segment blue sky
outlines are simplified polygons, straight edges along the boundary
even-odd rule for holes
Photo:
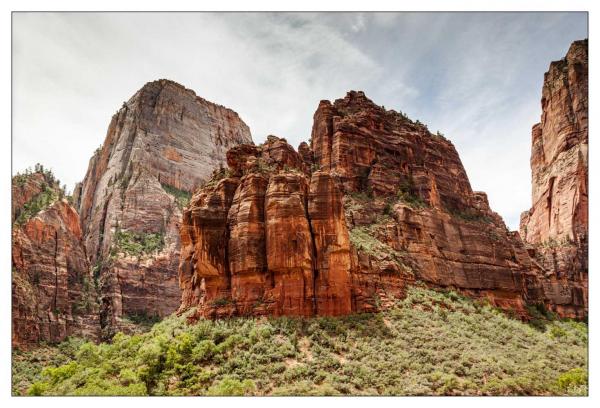
[[[540,119],[541,82],[550,62],[563,57],[572,41],[587,37],[587,13],[367,13],[277,14],[141,13],[59,14],[17,13],[13,15],[13,173],[39,162],[51,168],[70,188],[84,176],[92,152],[102,143],[112,114],[145,82],[161,78],[174,79],[207,99],[234,109],[250,127],[256,143],[271,133],[286,138],[295,146],[310,136],[312,116],[320,100],[342,98],[349,89],[362,90],[376,103],[401,111],[427,124],[431,131],[439,130],[456,145],[474,190],[487,191],[492,208],[502,216],[512,230],[518,228],[519,214],[530,207],[530,133],[532,125]]]

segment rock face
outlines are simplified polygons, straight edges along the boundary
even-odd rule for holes
[[[587,310],[588,260],[588,47],[587,40],[573,42],[564,59],[551,63],[544,77],[541,102],[542,108],[541,122],[532,128],[532,151],[531,158],[532,180],[532,208],[521,216],[521,237],[527,242],[530,253],[541,266],[549,280],[545,285],[550,297],[551,306],[564,315],[579,316],[583,309]]]
[[[356,172],[349,158],[338,160],[334,154],[325,155],[318,150],[324,136],[319,134],[321,109],[333,110],[323,102],[317,111],[313,134],[314,162],[306,163],[312,152],[296,153],[283,139],[270,136],[262,146],[241,145],[227,152],[229,171],[215,173],[210,183],[195,194],[183,217],[180,280],[183,293],[181,310],[200,305],[199,315],[214,317],[239,314],[300,315],[339,315],[377,309],[391,297],[402,295],[407,284],[419,279],[441,286],[455,286],[492,299],[498,304],[523,310],[530,264],[524,246],[509,233],[499,217],[490,211],[484,194],[471,192],[467,179],[451,184],[444,173],[437,183],[435,166],[427,172],[418,164],[419,177],[415,183],[410,160],[391,150],[373,151],[371,161],[392,166],[393,160],[407,160],[396,175],[401,189],[390,194],[380,172]],[[427,146],[426,151],[440,160],[450,160],[458,175],[465,175],[453,145],[443,139],[430,135],[425,128],[403,119],[416,147]],[[361,94],[351,92],[346,99],[335,102],[349,107],[349,98],[374,110],[375,105]],[[383,145],[378,134],[364,133],[365,146]],[[347,163],[349,168],[329,168],[329,158]],[[344,144],[345,133],[336,131],[331,145]],[[453,213],[445,207],[440,197],[448,197]],[[466,190],[458,193],[455,186],[462,184]],[[377,123],[374,129],[385,129]]]
[[[241,145],[230,150],[227,155],[229,171],[215,173],[211,181],[194,195],[189,207],[185,210],[181,229],[182,253],[180,268],[180,281],[183,293],[181,310],[201,304],[201,313],[206,316],[220,316],[238,314],[298,315],[309,316],[317,314],[345,314],[351,312],[350,285],[350,245],[344,218],[341,192],[328,173],[322,172],[309,173],[305,161],[284,139],[270,136],[262,146]]]
[[[224,165],[226,151],[237,144],[252,142],[249,129],[235,112],[200,98],[192,91],[171,81],[159,80],[145,85],[113,116],[104,142],[91,159],[86,176],[74,193],[81,217],[85,247],[89,261],[99,279],[102,298],[102,324],[109,334],[118,329],[127,329],[127,318],[158,316],[165,316],[178,308],[181,297],[177,276],[180,246],[179,227],[181,208],[189,199],[190,193],[208,178],[214,169]]]
[[[297,153],[283,140],[270,135],[262,146],[240,145],[227,152],[229,169],[215,173],[208,185],[196,192],[184,213],[181,229],[182,243],[180,282],[183,293],[181,311],[198,306],[198,315],[208,317],[235,315],[336,315],[375,310],[386,305],[391,298],[403,296],[407,284],[422,282],[431,286],[453,288],[472,296],[486,298],[494,304],[527,317],[527,305],[544,303],[562,315],[580,315],[580,310],[556,307],[562,289],[553,277],[543,275],[543,267],[530,254],[517,233],[509,231],[500,217],[490,209],[486,194],[473,191],[454,145],[440,134],[432,135],[423,124],[412,121],[400,113],[377,106],[361,92],[351,91],[342,99],[321,102],[314,116],[311,145],[301,144]]]
[[[82,234],[79,217],[75,209],[65,200],[59,198],[58,186],[42,172],[37,172],[27,175],[20,175],[13,179],[13,210],[14,222],[12,236],[12,346],[27,347],[40,341],[55,342],[62,341],[71,334],[96,340],[100,335],[99,310],[96,290],[82,243]],[[39,200],[48,206],[27,219],[20,217],[24,207],[42,195],[47,194],[47,201]]]

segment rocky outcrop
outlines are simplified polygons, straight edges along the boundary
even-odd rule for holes
[[[350,312],[350,246],[343,216],[342,196],[328,173],[318,172],[310,176],[305,160],[284,140],[271,135],[262,146],[241,145],[231,150],[227,156],[230,169],[229,173],[217,173],[208,185],[194,195],[189,207],[185,210],[181,229],[182,241],[182,255],[180,267],[180,280],[183,293],[181,310],[201,304],[200,314],[207,316],[240,315],[253,314],[286,315],[344,314]]]
[[[402,295],[407,284],[419,279],[435,285],[457,287],[481,296],[486,296],[499,305],[524,311],[529,262],[526,250],[508,231],[498,216],[490,211],[484,194],[471,192],[469,185],[460,202],[471,212],[449,212],[438,197],[451,196],[452,192],[421,197],[411,181],[410,162],[404,169],[409,190],[386,194],[385,190],[373,189],[368,179],[355,183],[331,169],[310,171],[304,157],[312,157],[312,152],[297,153],[282,139],[271,137],[262,146],[241,145],[228,152],[229,172],[216,173],[209,185],[198,191],[185,211],[181,231],[183,245],[180,275],[183,297],[181,311],[197,305],[201,315],[213,317],[238,314],[301,315],[336,315],[375,310],[392,297]],[[437,192],[434,175],[425,185]],[[452,145],[439,138],[440,150]],[[286,154],[272,157],[275,146]],[[438,151],[439,157],[452,158],[451,154]],[[317,161],[311,167],[326,167]]]
[[[182,205],[187,204],[192,191],[209,178],[213,170],[224,165],[226,151],[237,144],[251,142],[249,129],[235,112],[200,98],[192,91],[171,81],[159,80],[145,85],[113,116],[104,142],[91,159],[86,176],[74,194],[81,216],[85,246],[88,258],[99,278],[102,298],[102,323],[109,335],[117,329],[127,329],[127,318],[168,315],[178,308],[181,297],[177,274],[180,247],[179,226]]]
[[[31,202],[34,198],[47,189],[58,191],[59,187],[54,181],[49,179],[45,173],[41,171],[38,171],[27,174],[20,174],[13,177],[12,181],[11,192],[12,201],[11,210],[11,221],[14,223],[24,210],[27,203]]]
[[[282,139],[270,136],[262,146],[240,145],[227,152],[229,169],[215,173],[210,183],[196,193],[185,210],[181,230],[183,246],[180,267],[180,281],[183,293],[181,311],[198,306],[198,315],[208,317],[235,315],[340,315],[384,308],[392,298],[403,296],[407,285],[421,282],[434,287],[452,288],[474,297],[485,298],[494,304],[527,318],[529,305],[544,303],[562,315],[581,317],[581,310],[556,307],[561,295],[573,299],[581,294],[577,289],[564,287],[554,278],[544,275],[544,267],[530,253],[517,233],[509,231],[499,215],[491,210],[485,193],[473,191],[457,152],[452,143],[440,134],[432,135],[422,123],[412,121],[402,114],[376,105],[361,92],[352,92],[334,102],[321,101],[314,117],[311,145],[301,144],[297,153]]]
[[[521,242],[510,233],[500,217],[490,209],[485,193],[473,192],[461,161],[452,143],[440,134],[431,134],[425,125],[410,120],[404,114],[378,107],[361,92],[349,92],[345,97],[334,102],[322,101],[314,116],[312,143],[316,166],[330,173],[339,183],[344,192],[345,218],[352,245],[353,310],[369,310],[390,296],[402,296],[404,286],[417,280],[435,286],[455,288],[478,297],[486,297],[495,304],[525,314],[526,302],[534,300],[537,274]]]
[[[588,49],[587,40],[573,42],[564,59],[551,63],[544,77],[541,102],[542,108],[541,122],[532,128],[532,149],[531,158],[532,180],[532,208],[521,216],[520,232],[532,256],[542,268],[547,279],[544,284],[548,305],[561,314],[573,317],[581,317],[587,310],[588,260]]]
[[[14,220],[12,237],[12,346],[26,347],[42,341],[59,342],[72,335],[94,339],[99,338],[100,329],[96,288],[82,242],[82,233],[78,214],[66,200],[59,198],[60,192],[57,184],[41,171],[26,175],[20,175],[13,178],[13,214],[17,215]],[[40,212],[24,215],[23,208],[33,208],[32,203],[37,203],[35,210]]]

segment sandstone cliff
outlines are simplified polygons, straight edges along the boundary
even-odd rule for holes
[[[97,294],[81,240],[82,236],[79,217],[75,209],[65,200],[60,197],[61,193],[57,184],[49,172],[38,171],[30,174],[18,175],[13,178],[12,280],[12,342],[14,346],[26,347],[41,341],[54,342],[61,341],[71,335],[97,339],[100,333]]]
[[[86,176],[74,193],[80,213],[85,246],[88,258],[100,283],[102,302],[102,324],[110,335],[115,329],[127,329],[127,318],[166,316],[178,308],[181,297],[178,285],[177,273],[180,245],[178,229],[182,206],[189,200],[190,193],[209,177],[213,169],[225,164],[225,152],[236,144],[252,142],[249,129],[235,112],[200,98],[192,91],[171,81],[159,80],[145,85],[113,116],[104,142],[91,159]]]
[[[485,298],[498,306],[526,317],[528,305],[545,304],[564,316],[583,317],[582,288],[557,285],[556,280],[543,274],[543,266],[529,254],[518,233],[510,232],[500,217],[490,209],[485,193],[473,191],[454,145],[440,134],[431,134],[425,125],[376,105],[361,92],[352,91],[334,102],[321,101],[315,113],[310,145],[301,144],[297,152],[282,139],[272,136],[261,146],[240,145],[227,153],[229,169],[216,172],[208,185],[196,192],[183,214],[180,283],[183,293],[180,311],[199,305],[198,315],[211,317],[237,314],[310,315],[338,315],[379,309],[392,297],[403,296],[407,285],[420,282],[437,287],[452,287],[472,296]],[[569,308],[559,306],[568,296]]]
[[[311,175],[302,157],[283,139],[270,136],[262,146],[242,145],[230,150],[227,155],[229,170],[214,173],[211,181],[193,196],[190,206],[185,210],[181,229],[182,251],[180,270],[180,283],[183,291],[182,309],[201,304],[203,315],[218,316],[232,314],[309,315],[322,314],[345,314],[350,312],[350,243],[343,216],[342,195],[330,175],[324,172],[316,172]]]
[[[577,315],[581,307],[587,308],[588,266],[588,53],[587,40],[573,42],[564,59],[552,62],[544,77],[541,105],[542,109],[541,121],[532,128],[532,149],[531,158],[532,180],[532,208],[521,216],[521,236],[528,244],[531,255],[542,267],[547,278],[546,291],[553,294],[552,306],[564,315]]]
[[[457,152],[452,144],[440,134],[431,134],[425,125],[412,121],[402,114],[377,106],[361,92],[350,92],[347,96],[332,103],[323,100],[316,111],[312,135],[312,143],[316,165],[336,176],[345,192],[346,222],[353,245],[353,274],[355,281],[360,282],[354,296],[358,311],[372,307],[374,292],[397,294],[408,281],[417,280],[438,286],[454,287],[477,296],[485,296],[497,305],[523,312],[530,285],[535,275],[525,250],[507,229],[500,217],[490,209],[485,193],[473,192]]]

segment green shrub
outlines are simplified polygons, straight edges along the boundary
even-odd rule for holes
[[[212,340],[202,340],[193,348],[192,353],[192,357],[193,361],[199,362],[203,362],[208,360],[217,352],[217,348]]]
[[[419,209],[424,208],[428,206],[426,202],[420,197],[414,194],[407,192],[399,191],[397,195],[398,200],[402,202],[415,209]]]
[[[43,396],[48,387],[48,384],[43,382],[37,382],[33,384],[32,385],[27,392],[28,395],[33,396]]]
[[[559,326],[552,326],[550,330],[550,335],[555,338],[561,338],[566,336],[568,334],[567,333],[564,329]]]
[[[451,291],[435,291],[421,287],[408,287],[406,296],[381,312],[340,317],[298,318],[236,318],[221,320],[203,320],[191,325],[187,323],[187,314],[169,317],[156,324],[147,332],[134,335],[116,334],[110,343],[94,344],[70,340],[57,346],[47,346],[36,351],[13,351],[13,394],[27,392],[33,395],[378,395],[587,395],[587,373],[580,367],[587,367],[587,325],[583,322],[546,320],[547,332],[538,331],[530,325],[503,313],[483,302],[477,302]],[[559,328],[560,336],[552,335],[554,326]]]
[[[145,233],[131,232],[118,229],[115,233],[115,244],[117,249],[129,255],[140,257],[143,255],[149,254],[160,251],[164,248],[164,234],[160,233]]]
[[[242,396],[251,394],[255,387],[254,383],[250,380],[239,381],[239,380],[228,377],[226,377],[218,383],[208,389],[208,395],[217,396]]]
[[[15,222],[20,225],[24,223],[35,216],[40,212],[44,210],[54,203],[58,198],[58,191],[47,184],[44,184],[43,190],[38,194],[32,198],[19,209],[17,209]]]
[[[136,313],[130,313],[123,316],[124,319],[129,321],[137,325],[143,326],[150,327],[161,320],[161,317],[155,314],[150,314],[146,312],[141,311]]]
[[[190,201],[192,195],[190,192],[176,188],[167,184],[161,184],[162,188],[164,189],[166,193],[174,197],[175,201],[180,209],[182,209],[188,205]]]
[[[397,200],[404,203],[413,208],[416,209],[424,208],[428,206],[426,202],[417,194],[412,177],[404,180],[400,183],[396,196]]]
[[[65,365],[54,368],[50,367],[45,368],[42,372],[42,376],[48,377],[51,384],[56,384],[69,378],[74,375],[77,370],[77,363],[73,361]]]
[[[587,371],[581,368],[574,368],[560,375],[557,380],[557,384],[559,389],[564,392],[569,393],[575,391],[577,392],[583,386],[587,387],[588,381],[588,376]]]
[[[493,221],[487,216],[483,214],[478,210],[474,208],[470,208],[462,210],[452,208],[447,210],[451,215],[462,220],[470,222],[489,223]]]

